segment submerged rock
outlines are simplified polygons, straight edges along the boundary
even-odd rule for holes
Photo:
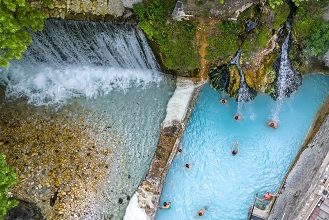
[[[18,206],[15,207],[8,211],[6,215],[4,216],[4,220],[40,220],[44,219],[43,217],[40,209],[36,204],[23,201],[19,201],[19,202]]]

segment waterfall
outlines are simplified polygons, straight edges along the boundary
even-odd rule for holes
[[[302,77],[300,73],[294,71],[291,64],[289,57],[290,42],[291,36],[291,30],[292,16],[289,16],[286,22],[286,26],[288,30],[287,35],[282,45],[280,55],[276,59],[274,63],[274,68],[277,74],[276,80],[275,82],[276,90],[272,97],[275,100],[277,100],[276,107],[272,110],[272,114],[271,118],[276,121],[279,121],[279,114],[282,104],[284,97],[290,97],[291,94],[298,89],[298,88],[302,83]]]
[[[144,87],[151,83],[159,83],[162,79],[160,69],[143,33],[138,27],[130,25],[116,25],[109,23],[100,23],[85,21],[46,20],[44,30],[36,33],[31,33],[33,38],[33,42],[24,54],[22,60],[13,60],[8,68],[0,69],[0,84],[6,85],[6,98],[11,99],[22,97],[26,97],[30,103],[37,105],[48,105],[65,103],[72,97],[80,97],[95,98],[101,95],[107,94],[113,89],[126,90],[133,85]]]
[[[229,65],[235,65],[237,66],[240,78],[240,82],[239,87],[240,85],[238,92],[238,97],[237,101],[240,102],[248,102],[254,99],[257,94],[257,92],[253,89],[247,85],[244,74],[240,65],[240,61],[241,49],[239,49],[236,54],[234,58],[230,61]]]
[[[276,84],[276,92],[273,97],[275,100],[279,100],[286,96],[288,97],[290,96],[292,92],[296,91],[301,84],[302,83],[302,79],[301,74],[298,73],[293,70],[289,57],[289,49],[291,33],[291,20],[289,17],[286,23],[286,26],[288,30],[288,33],[282,45],[280,54],[274,63],[274,68],[277,73],[277,76],[275,84]]]

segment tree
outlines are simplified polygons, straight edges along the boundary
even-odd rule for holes
[[[15,59],[13,58],[19,59],[22,57],[22,53],[26,51],[28,46],[32,42],[32,38],[29,31],[41,31],[44,26],[44,20],[47,16],[39,10],[31,7],[25,0],[0,0],[0,66],[4,67],[8,65],[10,60]],[[43,4],[50,5],[50,0],[45,0]]]
[[[18,201],[14,200],[8,198],[8,194],[7,194],[9,187],[18,182],[18,179],[15,174],[13,170],[6,165],[5,155],[0,155],[0,219],[4,218],[3,217],[7,212],[9,210],[14,207],[18,204]]]

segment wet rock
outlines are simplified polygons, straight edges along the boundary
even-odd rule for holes
[[[211,87],[218,91],[228,91],[228,88],[230,80],[230,76],[229,72],[228,65],[223,65],[216,67],[212,67],[209,73],[209,79]]]
[[[40,208],[35,205],[34,203],[30,203],[23,201],[19,201],[19,202],[18,206],[15,207],[8,211],[9,212],[5,215],[4,220],[39,220],[44,219],[41,213],[41,212]]]
[[[56,193],[55,191],[53,197],[50,198],[50,205],[52,208],[55,204],[57,198],[58,192],[57,190]]]
[[[258,20],[255,22],[250,20],[249,19],[245,25],[245,32],[248,33],[255,29],[257,26],[259,22]]]
[[[177,121],[173,121],[171,125],[171,126],[164,127],[163,130],[164,134],[170,136],[174,136],[178,134],[181,129],[181,123]]]

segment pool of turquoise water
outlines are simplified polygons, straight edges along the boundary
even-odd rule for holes
[[[172,208],[168,210],[158,210],[155,220],[162,220],[175,219],[179,220],[190,219],[197,219],[196,211],[206,206],[207,210],[202,219],[223,220],[232,220],[247,219],[249,206],[252,205],[254,197],[257,192],[261,195],[267,191],[273,192],[277,191],[288,169],[295,157],[308,131],[317,111],[329,93],[329,77],[323,75],[315,74],[304,77],[302,87],[288,98],[276,102],[267,95],[259,94],[251,103],[238,103],[231,98],[227,104],[221,104],[218,100],[223,96],[209,87],[209,83],[205,85],[201,92],[196,105],[192,113],[181,141],[182,153],[176,155],[167,176],[160,201],[161,205],[165,201],[172,201]],[[229,150],[236,139],[240,144],[240,152],[234,157]],[[267,126],[267,122],[273,118],[278,121],[278,128],[275,130]],[[238,122],[234,120],[233,116],[238,110],[244,119]],[[193,166],[188,171],[183,167],[187,163]]]

